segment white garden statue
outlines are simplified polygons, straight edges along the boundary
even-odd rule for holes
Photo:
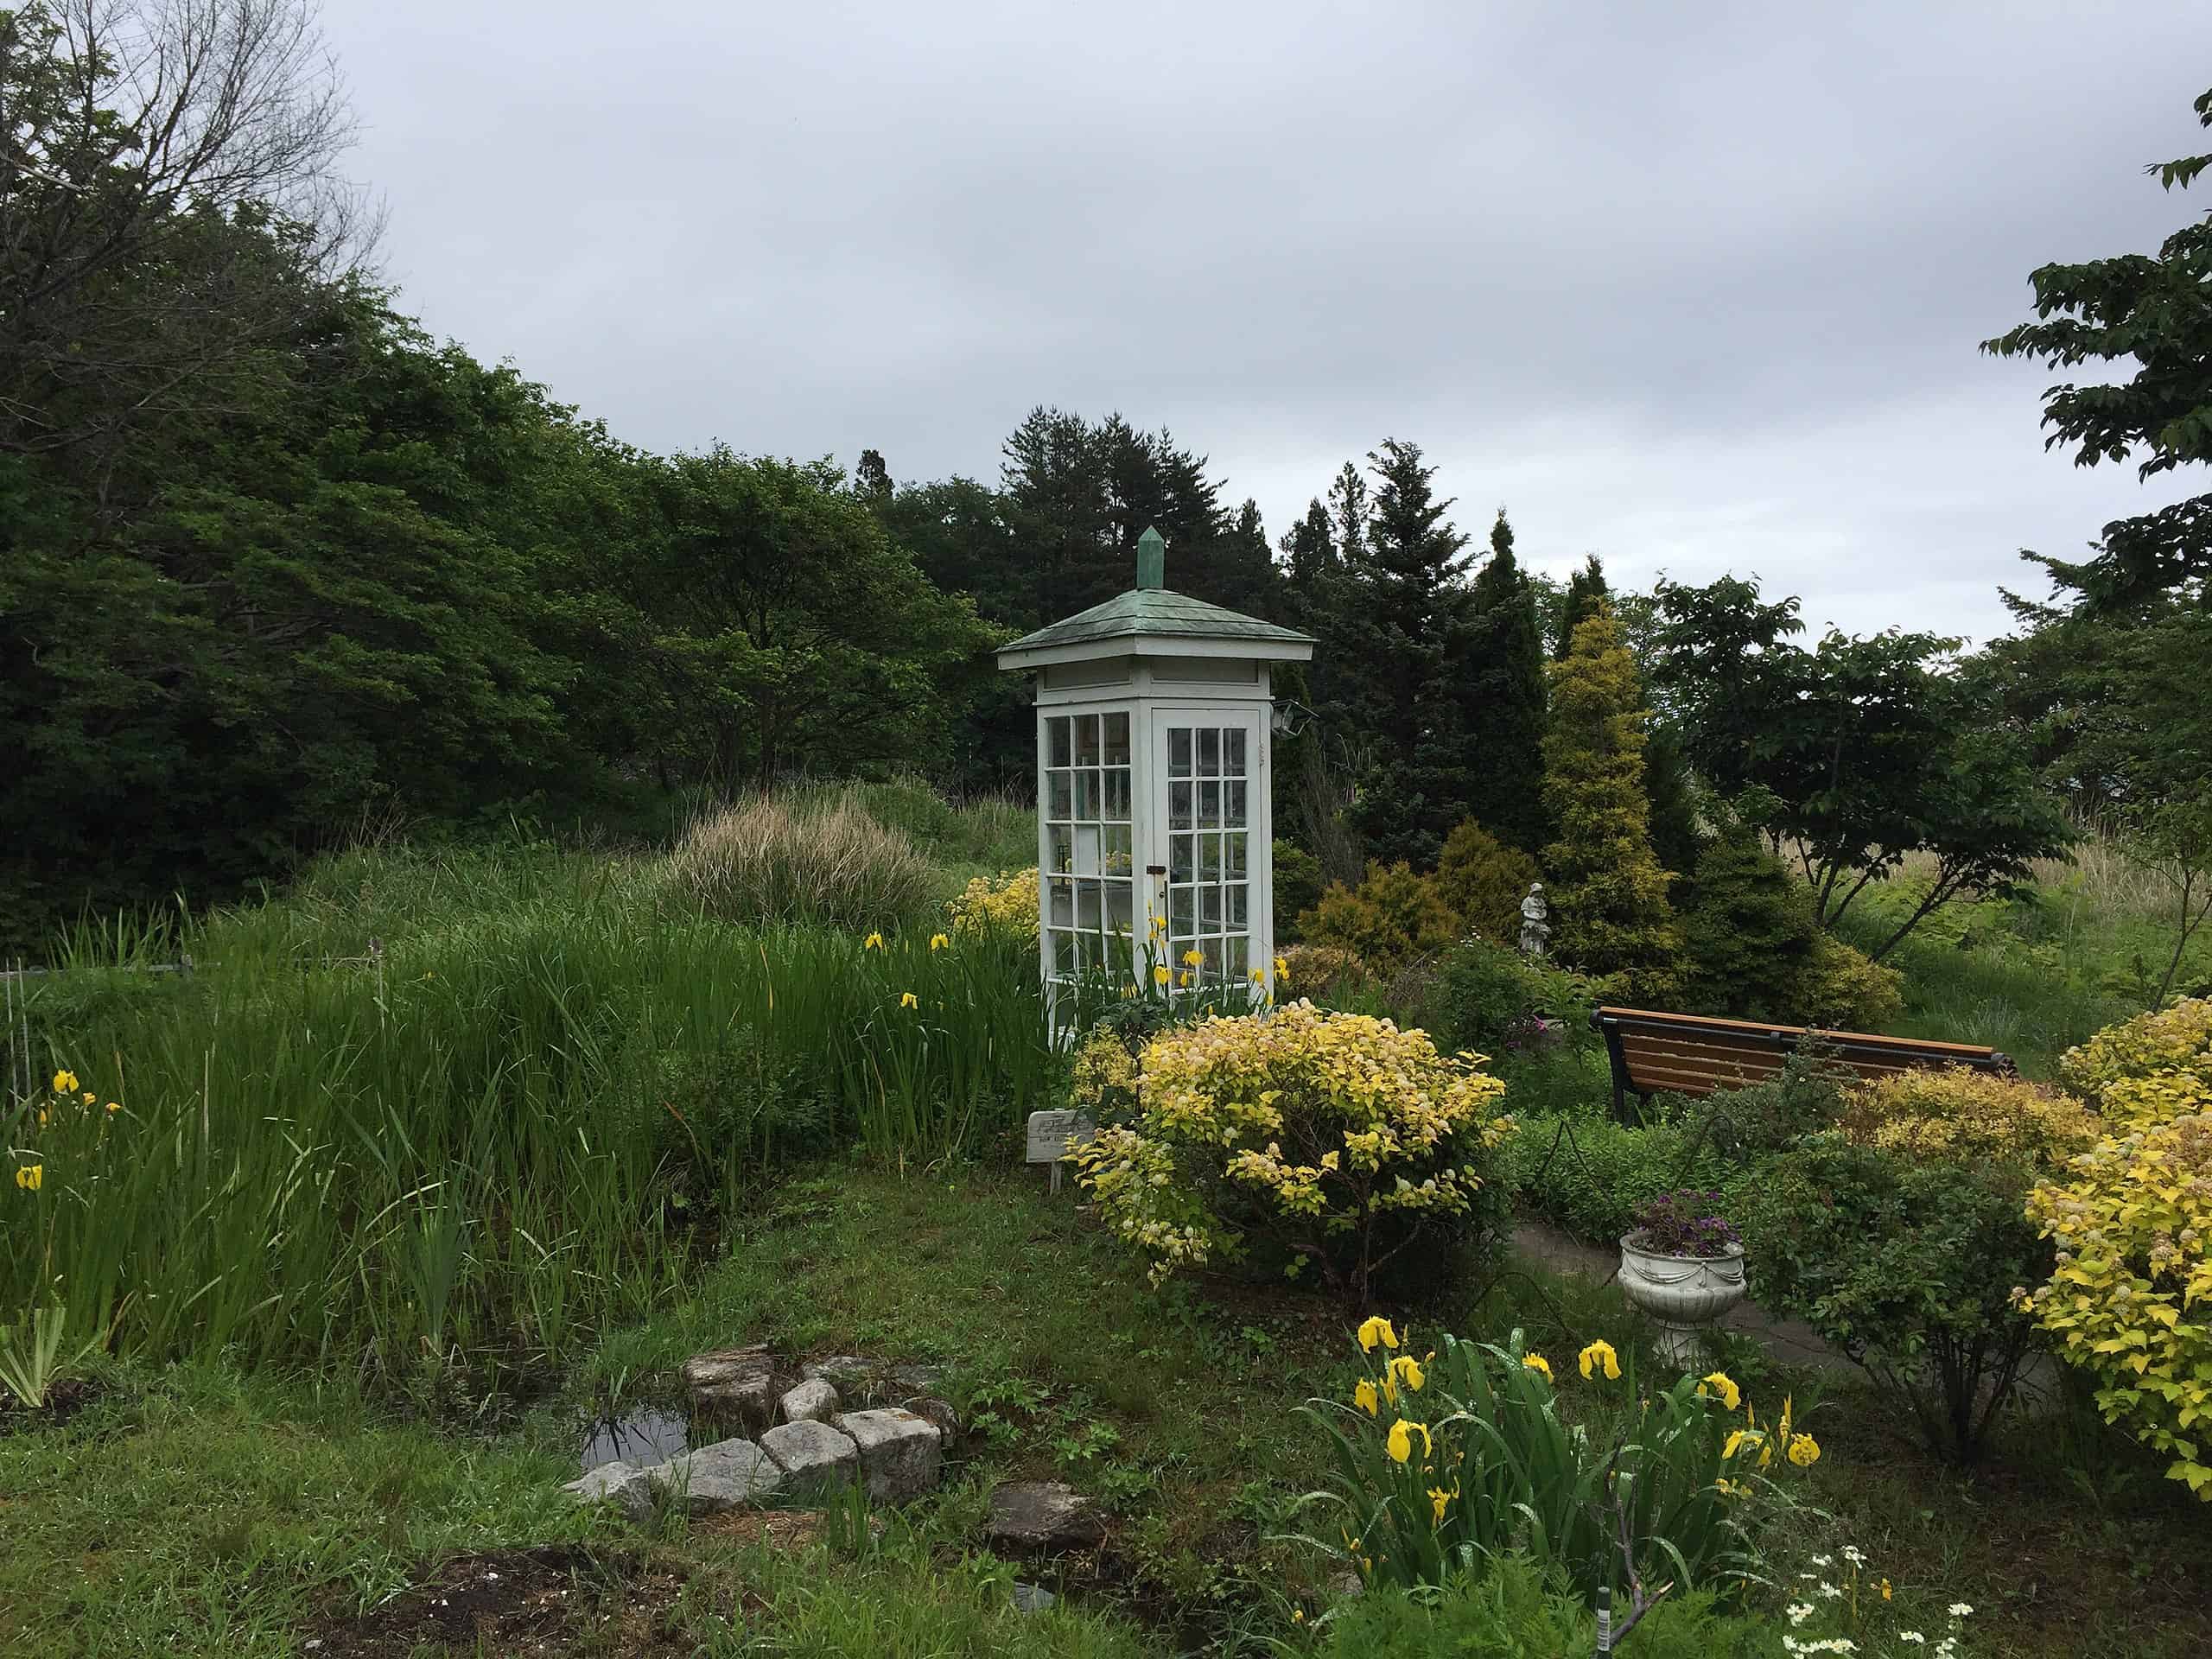
[[[1518,948],[1525,955],[1540,960],[1546,955],[1551,928],[1548,919],[1548,912],[1541,882],[1532,883],[1520,906],[1522,919]]]

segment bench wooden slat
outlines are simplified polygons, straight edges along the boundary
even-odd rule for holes
[[[1601,1007],[1593,1011],[1590,1023],[1605,1035],[1612,1067],[1615,1113],[1625,1116],[1625,1094],[1632,1092],[1645,1101],[1660,1091],[1699,1097],[1718,1090],[1764,1081],[1780,1073],[1789,1055],[1811,1037],[1832,1047],[1840,1065],[1871,1081],[1922,1067],[1952,1065],[2007,1075],[2017,1074],[2010,1058],[1990,1047],[1859,1033],[1829,1032],[1722,1018],[1668,1014],[1652,1010]]]

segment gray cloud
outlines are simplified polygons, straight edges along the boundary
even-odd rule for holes
[[[2107,519],[2189,492],[2044,454],[2036,423],[2042,371],[1980,358],[1974,342],[2024,315],[2034,264],[2152,246],[2207,200],[2163,195],[2140,166],[2202,145],[2187,105],[2212,79],[2212,11],[2201,4],[1745,6],[638,6],[383,0],[332,7],[326,20],[366,127],[355,169],[390,199],[389,271],[429,328],[527,372],[635,442],[810,454],[883,448],[899,478],[995,474],[1002,435],[1039,400],[1173,428],[1281,531],[1342,461],[1391,433],[1424,443],[1471,530],[1507,504],[1528,556],[1556,570],[1594,550],[1626,581],[1749,570],[1806,598],[1808,618],[1862,631],[1895,622],[1988,636],[2004,626],[1994,584],[2019,582],[2018,546],[2074,551]]]

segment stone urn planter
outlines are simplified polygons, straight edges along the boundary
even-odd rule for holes
[[[1622,1236],[1619,1282],[1630,1302],[1659,1323],[1659,1351],[1670,1363],[1688,1369],[1695,1366],[1700,1356],[1699,1332],[1745,1297],[1745,1252],[1740,1243],[1730,1243],[1721,1254],[1705,1255],[1669,1254],[1648,1247],[1648,1235],[1639,1230]]]

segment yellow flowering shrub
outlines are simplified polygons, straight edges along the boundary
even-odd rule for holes
[[[2103,1029],[2084,1043],[2066,1051],[2058,1063],[2062,1082],[2094,1105],[2102,1105],[2112,1085],[2126,1079],[2141,1079],[2168,1072],[2189,1073],[2212,1087],[2212,998],[2190,998]]]
[[[2108,1124],[2126,1130],[2156,1128],[2183,1117],[2212,1114],[2212,1068],[2205,1071],[2164,1070],[2148,1076],[2120,1077],[2105,1085],[2101,1110]]]
[[[1018,872],[1002,872],[995,878],[977,876],[969,881],[962,894],[947,905],[955,933],[1001,932],[1035,940],[1039,929],[1039,872],[1033,868]]]
[[[1347,1300],[1364,1306],[1378,1273],[1415,1243],[1468,1222],[1486,1179],[1488,1155],[1512,1128],[1497,1109],[1504,1085],[1468,1058],[1442,1056],[1425,1033],[1369,1016],[1325,1012],[1302,1000],[1264,1015],[1212,1019],[1157,1036],[1142,1054],[1135,1121],[1103,1130],[1077,1157],[1080,1181],[1095,1194],[1108,1225],[1149,1258],[1155,1285],[1179,1268],[1243,1255],[1254,1242],[1281,1249],[1293,1273],[1310,1265]]]
[[[2098,1118],[2073,1098],[2037,1084],[1952,1067],[1914,1069],[1850,1088],[1837,1126],[1851,1142],[1876,1149],[1953,1160],[1994,1160],[2037,1167],[2049,1167],[2092,1146],[2102,1130]]]
[[[2067,1175],[2037,1186],[2028,1198],[2028,1211],[2058,1245],[2053,1276],[2032,1294],[2017,1293],[2066,1359],[2098,1378],[2097,1404],[2108,1422],[2125,1425],[2148,1444],[2175,1457],[2166,1474],[2212,1502],[2212,1448],[2204,1439],[2212,1418],[2212,1115],[2196,1115],[2136,1128],[2075,1159]]]

